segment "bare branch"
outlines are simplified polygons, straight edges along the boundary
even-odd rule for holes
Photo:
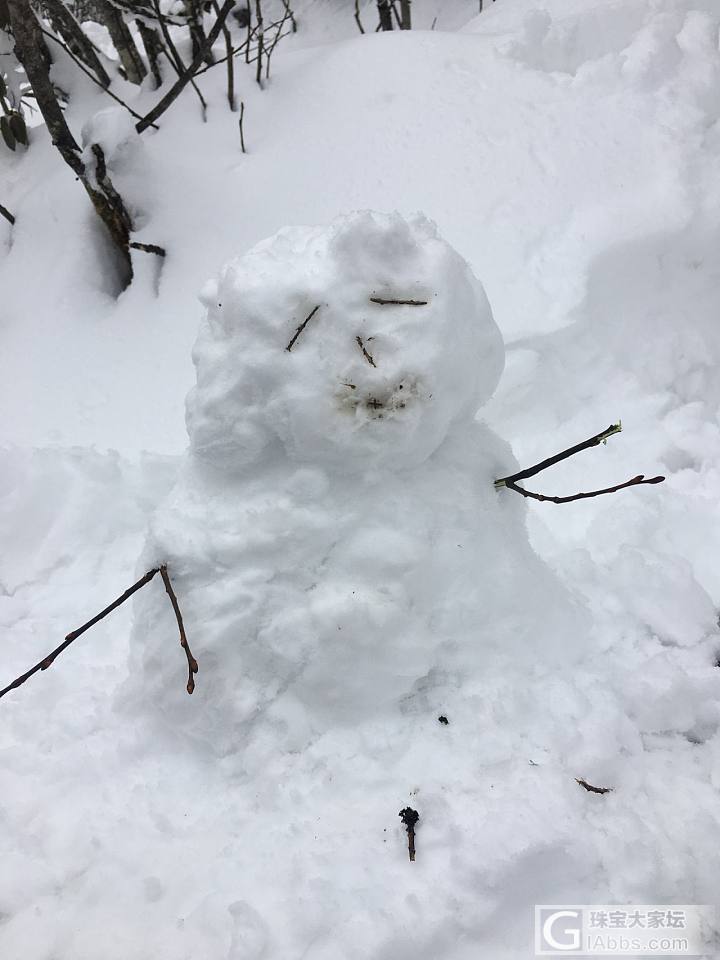
[[[61,47],[64,51],[88,77],[116,102],[127,110],[136,119],[140,120],[143,118],[126,103],[110,90],[110,88],[99,81],[97,77],[93,74],[73,52],[69,47],[50,32],[41,27],[41,31],[47,38],[52,40]],[[158,128],[154,123],[153,125],[157,130]]]
[[[136,126],[136,130],[141,133],[164,113],[167,108],[174,102],[187,84],[192,81],[204,60],[205,52],[211,49],[218,36],[227,17],[235,5],[236,0],[225,0],[215,21],[204,43],[189,66],[168,92],[145,117]]]
[[[507,477],[496,480],[494,487],[498,488],[506,485],[510,482],[526,479],[535,475],[555,464],[584,450],[606,442],[608,438],[622,431],[621,421],[616,424],[611,424],[607,429],[592,437],[532,466]]]
[[[270,63],[272,55],[279,41],[282,37],[288,35],[282,33],[283,28],[287,20],[290,19],[292,24],[292,33],[297,32],[297,27],[292,10],[289,6],[288,0],[283,0],[285,12],[278,25],[272,24],[270,29],[277,26],[274,38],[270,46],[267,50],[265,75],[268,80],[270,76]]]
[[[15,222],[15,217],[0,203],[0,214],[13,226]]]
[[[188,68],[184,63],[172,39],[167,25],[169,21],[163,14],[160,8],[158,0],[153,0],[156,18],[160,26],[165,44],[164,51],[167,58],[179,78],[184,77]],[[200,102],[203,122],[207,121],[207,104],[193,77],[188,80]],[[195,75],[201,71],[197,70]],[[155,127],[154,123],[150,125]]]
[[[563,497],[550,496],[533,492],[517,485],[517,481],[534,476],[553,465],[566,459],[584,450],[605,442],[610,437],[620,432],[622,428],[620,422],[611,425],[606,430],[531,467],[495,481],[495,489],[506,487],[528,498],[555,503],[567,503],[575,501],[613,493],[628,487],[645,484],[655,484],[665,481],[663,475],[645,479],[644,475],[639,475],[626,482],[611,487]]]
[[[178,602],[167,571],[167,566],[165,564],[150,570],[119,597],[90,620],[67,635],[62,643],[30,669],[0,691],[0,698],[22,685],[37,672],[47,670],[62,652],[79,637],[118,607],[153,579],[157,573],[161,575],[175,615],[180,634],[180,643],[185,653],[188,663],[188,680],[186,688],[190,695],[194,689],[194,676],[198,671],[198,665],[189,647]]]
[[[511,480],[505,481],[505,486],[527,498],[531,498],[536,500],[561,504],[613,493],[631,486],[646,484],[655,484],[665,481],[664,475],[646,479],[643,475],[638,475],[630,480],[612,487],[561,497],[539,494],[520,487]]]
[[[162,565],[159,569],[167,592],[171,602],[178,626],[180,635],[180,644],[186,656],[188,663],[188,679],[186,687],[188,694],[192,694],[195,687],[194,675],[198,673],[198,665],[189,647],[178,602],[168,574],[166,565]]]
[[[27,672],[17,678],[10,684],[0,691],[0,699],[9,692],[25,683],[29,678],[39,671],[48,669],[57,657],[61,653],[76,639],[118,607],[136,592],[148,583],[161,569],[156,567],[148,572],[113,602],[85,624],[68,634],[62,643]]]

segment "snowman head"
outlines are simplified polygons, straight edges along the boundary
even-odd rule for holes
[[[325,464],[346,473],[379,468],[401,469],[418,465],[435,451],[456,421],[471,420],[496,387],[503,365],[503,345],[483,290],[465,261],[439,236],[434,225],[425,218],[363,212],[345,216],[323,228],[286,228],[228,265],[217,280],[207,285],[201,297],[209,309],[194,351],[198,382],[188,401],[188,428],[194,457],[237,472],[261,459],[281,455],[295,462]]]

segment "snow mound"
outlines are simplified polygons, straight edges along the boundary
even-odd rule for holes
[[[330,228],[286,228],[225,268],[218,282],[208,284],[202,295],[209,312],[194,352],[199,384],[188,405],[188,427],[195,456],[237,470],[268,456],[278,440],[291,460],[303,462],[322,460],[346,471],[382,466],[405,468],[422,462],[442,443],[453,421],[471,418],[496,387],[503,365],[503,346],[484,293],[463,259],[440,238],[433,224],[421,216],[407,221],[398,216],[364,212],[338,218]]]

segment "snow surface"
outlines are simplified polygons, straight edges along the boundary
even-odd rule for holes
[[[82,193],[37,127],[28,153],[0,154],[0,201],[17,215],[15,228],[0,220],[0,389],[5,444],[0,482],[0,611],[8,682],[131,583],[142,551],[172,535],[191,639],[202,667],[193,699],[183,693],[184,663],[162,586],[156,579],[139,597],[132,642],[130,604],[94,628],[51,668],[3,700],[0,910],[1,956],[26,960],[226,958],[524,958],[531,955],[532,904],[539,902],[715,902],[718,876],[718,608],[720,596],[718,245],[720,122],[720,13],[714,0],[499,1],[473,20],[475,2],[413,3],[417,23],[436,31],[358,36],[347,5],[315,0],[300,7],[298,34],[281,42],[266,91],[238,68],[249,154],[243,155],[217,70],[200,80],[211,110],[204,126],[190,90],[154,131],[135,138],[107,116],[96,118],[118,186],[133,205],[142,240],[169,248],[165,263],[137,253],[135,284],[116,301],[109,254]],[[221,266],[287,225],[320,224],[362,208],[427,214],[482,281],[506,344],[506,369],[472,441],[447,442],[442,483],[431,483],[437,451],[417,467],[428,492],[422,501],[391,492],[339,543],[360,504],[342,496],[340,472],[321,463],[292,461],[284,445],[247,476],[200,470],[200,450],[179,474],[186,442],[182,400],[194,381],[190,355],[202,312],[195,295]],[[342,724],[326,689],[310,717],[287,692],[248,722],[240,697],[273,696],[259,671],[309,661],[312,615],[321,631],[346,608],[348,579],[359,580],[367,602],[348,632],[416,597],[397,631],[461,615],[468,585],[487,592],[488,611],[467,608],[466,630],[482,633],[477,646],[432,644],[419,629],[417,663],[392,662],[396,651],[375,651],[378,690],[357,690],[353,717]],[[521,499],[489,488],[488,479],[514,462],[499,434],[524,466],[595,433],[622,416],[624,434],[538,477],[537,489],[560,494],[618,482],[639,473],[668,475],[665,484],[571,505],[530,504],[524,536]],[[261,614],[255,605],[315,581],[305,559],[322,541],[334,545],[327,495],[340,525],[326,594],[264,627],[276,659],[244,664],[242,624]],[[300,288],[291,275],[274,279],[280,352],[316,301],[288,306],[286,295]],[[282,363],[302,379],[313,365],[326,302]],[[96,89],[79,85],[67,115],[75,130],[109,104]],[[401,570],[434,570],[442,557],[421,548],[434,531],[453,571],[409,588]],[[409,864],[399,808],[419,809],[418,860]],[[233,668],[227,671],[197,619],[209,607]],[[253,566],[241,567],[243,517],[255,505]],[[178,489],[199,497],[185,525],[170,522]],[[385,666],[405,684],[401,706],[387,701]],[[395,552],[372,533],[394,510]],[[210,733],[228,703],[239,735]],[[117,86],[141,113],[158,95]],[[498,564],[467,525],[482,520]],[[585,793],[573,778],[615,788],[604,797]],[[288,544],[286,567],[274,562],[279,541]],[[284,647],[295,626],[299,646]]]

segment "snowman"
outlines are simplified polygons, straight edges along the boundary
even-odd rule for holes
[[[486,921],[489,900],[479,867],[522,861],[522,852],[548,837],[548,819],[518,828],[517,818],[493,819],[491,835],[466,823],[490,815],[494,784],[526,797],[538,790],[532,761],[548,746],[572,750],[575,718],[587,708],[567,678],[589,635],[585,614],[529,547],[522,498],[494,488],[493,480],[516,469],[509,447],[476,417],[498,383],[504,360],[503,344],[481,285],[428,219],[360,211],[320,228],[286,228],[228,265],[201,293],[207,309],[194,352],[198,380],[187,401],[188,450],[173,491],[155,514],[141,565],[143,570],[167,563],[199,669],[192,698],[185,693],[186,664],[177,644],[177,623],[161,589],[139,594],[131,643],[131,696],[143,722],[143,740],[162,753],[175,738],[174,757],[198,756],[202,780],[220,777],[219,786],[197,788],[199,835],[222,836],[224,881],[212,880],[219,918],[232,915],[232,957],[368,958],[456,956],[438,937]],[[417,860],[410,866],[405,826],[418,812]],[[548,817],[561,822],[565,813],[548,803]],[[397,900],[409,882],[415,892]]]
[[[190,447],[175,488],[154,519],[142,567],[168,564],[200,671],[192,704],[183,693],[181,661],[169,654],[178,632],[160,592],[140,601],[133,637],[133,663],[142,663],[142,691],[173,722],[223,755],[244,751],[259,727],[271,724],[279,749],[298,749],[326,730],[397,715],[434,688],[453,686],[537,645],[546,657],[569,648],[568,630],[548,608],[547,595],[558,589],[527,545],[521,505],[493,490],[493,479],[514,466],[508,447],[474,417],[498,384],[504,361],[503,343],[482,288],[466,264],[426,218],[360,212],[321,228],[286,228],[228,265],[201,293],[207,312],[194,352],[198,383],[186,401]],[[545,612],[542,626],[525,614],[539,603]]]

